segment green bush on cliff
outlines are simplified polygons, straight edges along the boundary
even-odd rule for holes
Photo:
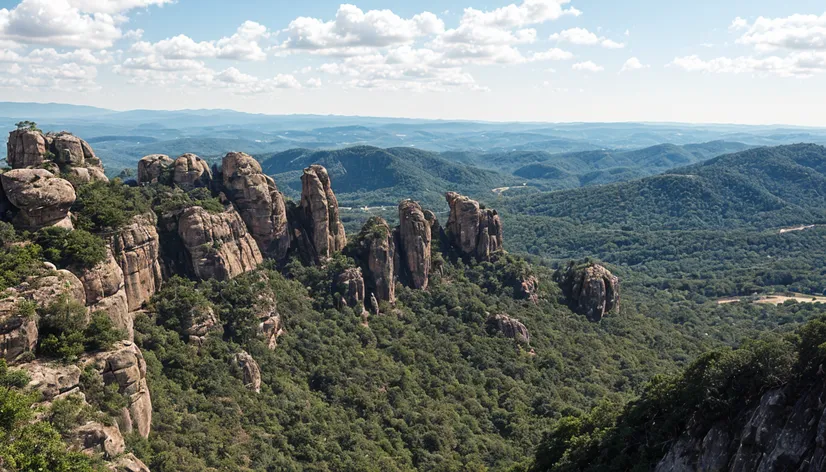
[[[77,198],[71,210],[77,219],[77,227],[95,233],[118,230],[128,223],[134,216],[148,212],[151,208],[150,202],[140,189],[126,186],[118,178],[108,182],[97,181],[79,186],[76,191]]]
[[[103,239],[82,229],[78,229],[71,231],[63,228],[51,226],[40,230],[34,236],[34,241],[43,248],[43,255],[45,259],[55,264],[58,268],[90,269],[107,259],[107,244]]]

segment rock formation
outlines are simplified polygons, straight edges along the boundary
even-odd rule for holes
[[[104,425],[98,422],[89,422],[74,429],[71,434],[73,448],[90,455],[96,453],[102,454],[105,459],[109,460],[114,459],[125,452],[125,441],[117,425],[109,426]]]
[[[620,292],[620,280],[604,267],[597,264],[591,264],[580,266],[572,263],[564,270],[560,269],[555,275],[555,277],[572,308],[578,313],[586,316],[590,321],[599,322],[605,315],[619,310]]]
[[[259,249],[264,255],[280,261],[286,257],[290,242],[290,238],[284,197],[278,190],[273,179],[263,173],[261,166],[253,157],[243,153],[227,153],[222,162],[223,184],[228,197],[233,203],[247,226],[250,233],[259,245]]]
[[[120,329],[127,333],[128,339],[132,340],[134,334],[133,319],[130,313],[124,279],[123,271],[110,250],[108,250],[107,259],[93,268],[83,272],[79,277],[84,287],[86,299],[86,303],[89,308],[90,312],[102,311],[106,313],[112,321],[115,328]]]
[[[209,187],[212,177],[211,171],[208,163],[195,154],[187,153],[177,158],[174,163],[174,167],[173,182],[184,190],[188,190],[198,187]]]
[[[343,249],[347,242],[344,228],[339,218],[338,202],[332,190],[330,180],[325,168],[319,165],[314,165],[305,169],[302,178],[302,191],[299,212],[302,227],[310,244],[310,259],[318,263],[322,262]]]
[[[49,271],[38,277],[34,277],[20,285],[0,293],[0,357],[13,362],[23,353],[33,351],[37,343],[38,337],[38,319],[35,313],[23,311],[24,303],[31,302],[38,307],[44,307],[58,300],[61,296],[66,295],[85,305],[86,298],[83,286],[79,279],[73,274],[65,270]]]
[[[46,138],[49,143],[50,150],[54,155],[53,160],[61,166],[84,167],[92,166],[97,167],[101,166],[100,160],[95,155],[92,149],[87,142],[69,133],[46,134]]]
[[[360,268],[350,268],[338,275],[336,279],[336,287],[343,299],[342,304],[358,310],[364,313],[365,311],[364,303],[365,299],[365,285]]]
[[[741,412],[731,412],[731,419],[710,424],[690,426],[672,445],[654,470],[658,472],[699,470],[740,472],[793,470],[798,471],[817,471],[826,470],[826,417],[824,413],[822,400],[824,393],[823,381],[819,379],[813,387],[798,392],[789,387],[772,389],[764,393],[756,406]]]
[[[137,171],[137,182],[140,184],[146,184],[158,182],[165,169],[173,165],[175,161],[172,160],[169,156],[161,154],[153,154],[145,156],[138,162]]]
[[[47,148],[47,143],[43,134],[39,131],[24,129],[19,129],[10,132],[9,139],[7,145],[7,156],[6,160],[11,168],[16,169],[31,167],[40,167],[46,158]]]
[[[259,366],[253,357],[244,351],[238,353],[234,356],[232,361],[233,367],[240,371],[245,387],[250,390],[260,393],[261,385],[261,375]]]
[[[503,248],[503,234],[501,222],[497,211],[483,208],[478,202],[454,192],[447,192],[446,199],[450,208],[450,212],[446,229],[447,236],[451,244],[462,255],[475,258],[480,261],[489,261],[492,254]]]
[[[258,328],[259,335],[264,339],[269,349],[274,350],[277,346],[277,340],[284,332],[280,315],[277,312],[272,311],[264,313],[264,316],[259,317],[260,322]]]
[[[161,266],[159,261],[160,247],[159,235],[155,226],[156,218],[154,214],[136,216],[130,223],[113,236],[112,243],[112,249],[123,273],[125,290],[127,298],[129,311],[134,311],[140,308],[159,289],[162,282]]]
[[[203,279],[215,278],[223,281],[254,269],[264,260],[255,241],[247,231],[245,224],[237,212],[231,207],[221,213],[213,214],[201,207],[196,206],[188,208],[182,212],[178,220],[178,234],[186,249],[193,276]]]
[[[538,303],[539,298],[538,293],[538,281],[536,277],[532,275],[522,277],[518,282],[518,285],[515,294],[519,297],[529,300],[535,304]]]
[[[421,207],[418,203],[411,200],[404,200],[399,205],[399,217],[400,223],[399,227],[398,244],[399,258],[404,268],[405,275],[412,287],[418,289],[426,289],[431,265],[431,223],[427,220]]]
[[[189,343],[200,346],[202,345],[206,337],[210,332],[223,330],[219,320],[211,306],[195,306],[189,314],[189,326],[187,326],[184,333],[188,338]]]
[[[152,410],[151,396],[146,383],[146,364],[140,349],[133,343],[129,341],[122,341],[117,343],[108,351],[97,353],[85,357],[82,361],[84,365],[94,365],[99,370],[106,385],[116,384],[120,393],[128,397],[129,403],[118,420],[122,430],[128,433],[134,430],[144,438],[148,437],[151,428]]]
[[[488,327],[502,333],[505,337],[513,339],[526,344],[530,342],[530,335],[525,325],[516,319],[504,314],[497,314],[489,317],[486,321]]]
[[[73,187],[68,181],[56,177],[50,172],[44,169],[14,169],[0,175],[3,190],[10,203],[19,211],[15,217],[14,223],[19,229],[34,231],[47,226],[58,226],[69,229],[73,228],[69,210],[77,197]]]
[[[365,281],[366,292],[378,299],[391,303],[395,303],[395,240],[394,235],[386,221],[380,217],[371,217],[366,223],[358,235],[354,244],[356,253],[355,258],[362,264]]]

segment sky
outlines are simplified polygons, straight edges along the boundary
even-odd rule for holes
[[[771,124],[826,126],[826,2],[805,0],[523,0],[512,3],[497,0],[339,1],[205,0],[0,0],[0,101],[60,102],[116,109],[226,109],[269,114],[301,113],[501,121],[569,122],[624,121]]]

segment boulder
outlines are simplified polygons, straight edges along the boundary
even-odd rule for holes
[[[189,315],[190,324],[186,329],[184,334],[188,337],[188,341],[192,344],[198,345],[202,345],[206,337],[210,332],[223,330],[219,319],[212,308],[208,306],[196,306],[191,311]]]
[[[520,298],[528,300],[537,305],[539,299],[538,292],[538,281],[536,277],[532,275],[527,275],[518,280],[518,284],[516,294]]]
[[[95,167],[72,167],[67,170],[66,175],[70,176],[72,180],[83,184],[100,181],[109,181],[103,170]]]
[[[274,350],[277,346],[277,340],[284,332],[281,317],[278,313],[273,311],[265,313],[265,315],[259,318],[258,333],[265,341],[270,350]]]
[[[91,312],[104,311],[112,321],[115,328],[122,330],[127,333],[128,339],[132,340],[134,335],[133,318],[130,313],[123,272],[111,250],[107,250],[107,259],[91,269],[87,270],[80,274],[80,280],[84,287],[87,305]]]
[[[14,169],[20,169],[30,167],[38,167],[43,163],[46,158],[47,148],[47,143],[42,133],[39,131],[24,129],[19,129],[10,132],[9,139],[7,145],[7,155],[6,159],[10,167]]]
[[[358,235],[354,244],[355,252],[354,257],[361,263],[365,277],[366,293],[370,293],[380,300],[395,304],[395,279],[396,275],[395,260],[396,245],[394,235],[386,221],[380,217],[371,217],[362,228]]]
[[[15,361],[22,353],[34,351],[38,338],[37,316],[28,316],[20,312],[20,303],[24,302],[24,298],[18,295],[16,291],[10,290],[0,294],[0,357],[10,362]]]
[[[41,392],[45,401],[50,402],[54,400],[65,396],[74,394],[80,392],[80,383],[81,371],[78,366],[70,364],[53,363],[37,360],[30,363],[22,364],[17,367],[26,372],[30,379],[28,386],[29,389]]]
[[[66,270],[58,270],[49,272],[45,275],[32,278],[17,288],[24,297],[35,302],[39,306],[46,306],[56,301],[65,294],[69,296],[76,301],[84,305],[86,304],[85,290],[81,281],[72,273]]]
[[[232,364],[235,369],[239,370],[246,388],[260,394],[261,384],[261,375],[259,366],[253,357],[245,351],[241,351],[234,356],[232,360]]]
[[[174,163],[174,167],[173,182],[184,190],[188,190],[199,187],[209,187],[212,177],[209,164],[198,156],[194,154],[187,153],[177,158]]]
[[[302,191],[299,212],[301,216],[301,222],[311,246],[310,259],[317,263],[321,263],[344,248],[347,242],[344,228],[339,218],[338,202],[332,190],[330,180],[326,169],[319,165],[313,165],[303,171],[302,179]]]
[[[577,265],[571,262],[565,271],[561,269],[555,273],[555,277],[573,310],[585,316],[592,322],[598,322],[606,315],[619,310],[620,292],[620,286],[619,279],[603,266],[597,264]]]
[[[108,465],[109,470],[116,472],[150,472],[149,468],[140,460],[131,453],[119,457]]]
[[[530,335],[525,325],[516,319],[504,314],[497,314],[489,317],[486,322],[489,327],[494,330],[502,333],[505,337],[517,340],[519,342],[527,344],[530,342]]]
[[[46,139],[49,143],[50,150],[54,155],[53,159],[58,165],[75,167],[100,166],[100,162],[95,155],[91,147],[83,140],[69,133],[47,134]]]
[[[193,275],[201,279],[215,278],[225,280],[254,269],[264,260],[256,242],[248,232],[246,226],[238,213],[231,206],[223,212],[216,214],[197,206],[183,210],[178,220],[178,234],[186,250]]]
[[[478,202],[454,192],[447,192],[446,197],[450,210],[446,231],[450,243],[462,255],[475,258],[480,261],[489,261],[492,255],[503,248],[503,234],[501,222],[498,213],[494,210],[483,208]]]
[[[118,419],[122,430],[128,433],[134,431],[146,438],[151,430],[152,408],[151,396],[146,381],[146,364],[140,349],[130,341],[120,341],[107,351],[87,355],[81,361],[83,365],[94,365],[100,372],[105,385],[114,384],[118,386],[118,391],[128,398],[128,405]]]
[[[336,287],[343,299],[343,304],[352,308],[355,308],[363,313],[366,312],[364,307],[365,297],[365,284],[362,276],[362,272],[360,268],[349,268],[337,276],[336,281]]]
[[[3,189],[9,202],[16,208],[20,210],[15,217],[15,225],[21,229],[34,231],[47,226],[59,226],[69,229],[73,228],[69,210],[76,199],[76,195],[71,183],[63,179],[55,177],[52,173],[44,169],[16,169],[0,174]]]
[[[154,154],[145,156],[138,161],[137,174],[137,182],[141,184],[157,183],[165,169],[171,166],[176,162],[168,156],[161,154]]]
[[[426,289],[431,265],[431,242],[432,238],[431,223],[427,220],[421,207],[418,203],[411,200],[404,200],[399,205],[399,217],[400,223],[398,231],[399,253],[399,258],[403,266],[406,277],[412,287],[418,289]]]
[[[98,422],[87,422],[87,423],[74,429],[71,434],[72,437],[70,441],[75,449],[90,455],[100,453],[106,459],[110,460],[116,458],[125,452],[125,441],[117,425],[109,426],[104,425]]]
[[[160,249],[159,236],[156,227],[156,216],[152,213],[144,215],[138,215],[125,227],[113,236],[112,247],[116,258],[122,270],[129,311],[137,310],[159,290],[162,282],[162,273],[159,259]]]
[[[228,197],[237,209],[252,236],[256,241],[262,254],[280,261],[286,257],[290,242],[290,238],[284,197],[278,190],[273,179],[264,174],[258,161],[248,154],[233,152],[226,155],[222,162],[223,184]]]

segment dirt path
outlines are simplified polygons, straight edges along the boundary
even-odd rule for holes
[[[826,296],[818,296],[802,294],[792,294],[790,295],[770,295],[762,296],[753,301],[753,303],[779,305],[789,300],[794,300],[800,303],[826,303]],[[727,298],[723,299],[717,300],[717,304],[727,304],[740,302],[743,298]]]

